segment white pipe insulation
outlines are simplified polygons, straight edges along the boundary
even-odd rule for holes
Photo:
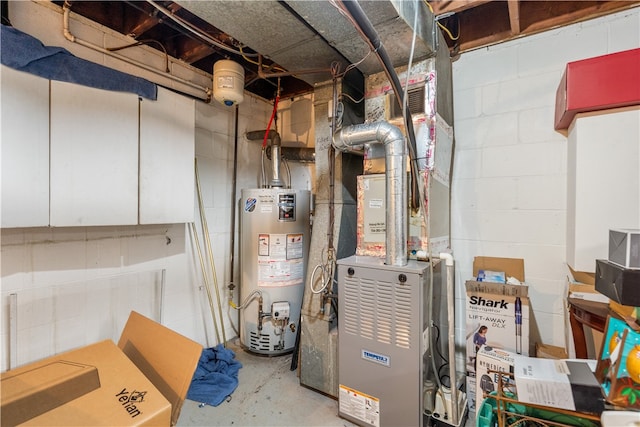
[[[333,135],[333,144],[336,149],[345,152],[351,151],[352,147],[366,143],[379,143],[384,145],[385,151],[385,171],[386,189],[385,194],[386,212],[385,216],[386,224],[385,242],[386,252],[385,262],[387,265],[402,266],[407,265],[407,232],[408,224],[407,213],[408,209],[407,192],[407,156],[404,137],[399,128],[386,122],[382,121],[373,123],[352,125],[341,129]]]

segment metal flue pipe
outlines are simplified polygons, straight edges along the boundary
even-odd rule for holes
[[[284,187],[284,183],[280,177],[281,150],[281,139],[277,131],[275,135],[271,142],[271,149],[272,153],[271,157],[272,167],[272,179],[270,184],[272,188],[279,187]]]
[[[270,184],[270,187],[284,187],[284,183],[280,177],[281,149],[281,139],[277,131],[273,130],[268,130],[266,133],[266,138],[270,140],[271,146],[272,177]],[[265,131],[250,131],[246,133],[246,138],[249,140],[257,140],[265,138]]]
[[[343,128],[333,135],[333,144],[336,149],[343,152],[350,151],[353,146],[368,143],[379,143],[384,145],[385,151],[385,175],[386,189],[385,193],[386,213],[386,229],[385,238],[386,256],[385,261],[386,265],[403,266],[407,264],[407,230],[408,226],[407,213],[408,209],[407,196],[407,175],[406,171],[407,155],[405,148],[404,136],[398,127],[392,125],[385,121],[366,124],[353,125]]]

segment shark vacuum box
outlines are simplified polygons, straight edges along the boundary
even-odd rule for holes
[[[608,260],[613,263],[628,269],[640,269],[640,229],[611,229],[609,232]]]

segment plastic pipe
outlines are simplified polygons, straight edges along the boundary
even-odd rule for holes
[[[457,379],[455,356],[455,303],[454,270],[454,259],[451,253],[444,252],[439,254],[439,259],[444,260],[447,268],[447,304],[448,338],[449,368],[451,399],[451,419],[453,425],[457,425],[459,416],[458,400]]]
[[[188,93],[192,96],[195,96],[208,102],[212,99],[212,89],[195,84],[187,80],[180,78],[161,70],[152,67],[146,64],[118,54],[102,47],[83,40],[78,38],[69,31],[69,21],[70,7],[66,0],[63,6],[63,36],[69,41],[118,59],[129,64],[133,65],[161,76],[188,87],[198,90],[198,94]]]

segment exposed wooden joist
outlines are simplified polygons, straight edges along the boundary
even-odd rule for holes
[[[159,24],[159,19],[155,15],[139,21],[136,25],[131,28],[128,35],[134,38],[139,38],[143,34],[153,28]]]
[[[180,58],[187,63],[192,64],[206,57],[215,53],[215,50],[209,46],[204,44],[200,44],[192,43],[189,47],[185,46],[185,49],[182,53]]]
[[[432,6],[434,15],[441,15],[447,13],[457,13],[488,3],[493,0],[446,0],[442,1],[438,0],[427,1]]]
[[[508,5],[509,19],[511,28],[511,32],[513,35],[517,35],[521,33],[520,22],[520,0],[508,0]]]

